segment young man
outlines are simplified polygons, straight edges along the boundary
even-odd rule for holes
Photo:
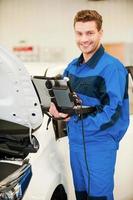
[[[77,200],[114,200],[113,194],[114,182],[114,172],[116,159],[116,155],[120,140],[121,140],[127,129],[129,124],[129,117],[128,86],[128,75],[126,70],[119,60],[106,53],[100,42],[103,34],[102,25],[102,16],[94,10],[82,10],[77,13],[74,19],[74,28],[77,45],[82,53],[79,58],[74,59],[68,66],[64,72],[64,76],[69,76],[71,87],[75,91],[82,101],[82,104],[86,106],[95,106],[96,110],[95,112],[84,116],[80,119],[76,114],[69,118],[67,123],[70,148],[70,157],[76,196]],[[56,117],[66,117],[66,115],[58,112],[53,104],[51,104],[50,113]]]

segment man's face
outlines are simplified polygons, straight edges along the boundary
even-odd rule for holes
[[[90,54],[96,51],[99,47],[100,42],[102,35],[102,30],[98,31],[97,29],[96,22],[94,21],[90,21],[86,22],[76,22],[75,27],[75,31],[76,41],[77,45],[84,55],[85,54]]]

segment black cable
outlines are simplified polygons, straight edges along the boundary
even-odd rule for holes
[[[81,107],[81,113],[80,113],[82,128],[82,136],[83,140],[84,154],[85,161],[88,177],[88,190],[87,195],[88,193],[87,197],[87,200],[89,200],[90,192],[90,173],[88,161],[87,156],[86,146],[85,139],[84,125],[83,122],[83,113],[82,104]]]

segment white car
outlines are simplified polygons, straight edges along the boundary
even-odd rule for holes
[[[0,199],[6,200],[10,199],[37,200],[60,200],[75,199],[69,160],[68,143],[66,135],[66,130],[63,128],[61,123],[50,123],[48,129],[46,131],[48,116],[42,114],[42,109],[36,92],[30,76],[23,64],[13,55],[4,48],[0,46],[0,120]]]
[[[28,200],[75,200],[74,190],[69,160],[68,141],[66,135],[65,123],[61,121],[52,121],[47,128],[48,116],[42,114],[42,108],[39,99],[38,93],[35,89],[34,85],[31,80],[31,78],[24,65],[13,55],[2,47],[0,47],[0,200],[15,200],[19,199]],[[63,71],[62,66],[56,69],[49,68],[47,74],[49,76],[54,76]],[[129,71],[133,77],[133,68],[129,67]],[[131,133],[131,124],[129,130]]]

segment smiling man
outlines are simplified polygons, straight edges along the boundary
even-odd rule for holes
[[[64,75],[65,76],[69,77],[71,86],[74,92],[76,92],[82,101],[82,106],[92,106],[96,108],[95,112],[81,115],[74,115],[68,119],[67,124],[68,135],[70,148],[70,157],[74,183],[76,196],[77,200],[114,200],[113,194],[114,184],[114,175],[116,156],[120,141],[124,135],[129,125],[129,115],[128,86],[128,74],[125,68],[121,62],[107,53],[101,44],[101,39],[103,34],[102,25],[102,17],[96,10],[82,10],[77,13],[74,19],[74,28],[76,41],[77,45],[82,52],[80,56],[72,61],[65,70]],[[60,116],[65,117],[67,116],[58,112],[53,103],[50,109],[50,113],[56,117]]]
[[[75,20],[74,24],[76,39],[77,45],[82,52],[84,57],[84,62],[88,61],[91,56],[97,51],[100,46],[100,41],[102,36],[103,30],[102,32],[101,25],[102,21],[98,22],[98,26],[95,21],[85,21],[87,22],[77,21],[76,23],[76,17]]]

